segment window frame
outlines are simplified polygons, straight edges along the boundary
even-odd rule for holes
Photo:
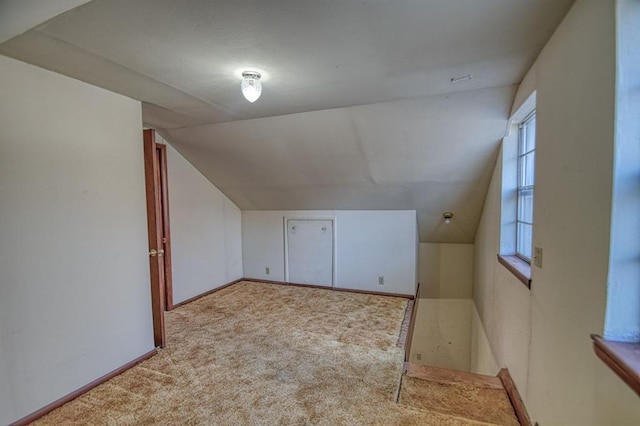
[[[534,201],[535,174],[535,158],[536,142],[534,136],[533,148],[525,152],[525,147],[527,143],[526,136],[526,131],[527,125],[536,119],[536,110],[534,109],[524,117],[518,125],[517,156],[517,170],[516,201],[516,220],[515,224],[516,228],[515,233],[515,255],[530,265],[533,256],[528,257],[526,254],[519,251],[520,242],[522,238],[520,230],[520,224],[524,224],[530,226],[533,230],[533,217],[531,222],[527,222],[520,219],[521,192],[530,191]],[[533,182],[529,185],[522,185],[525,180],[523,174],[524,173],[522,165],[524,158],[529,155],[533,156],[533,165],[534,169],[533,178]],[[531,253],[533,255],[533,240],[529,241]],[[532,200],[532,210],[534,202]],[[530,214],[533,216],[533,210]]]

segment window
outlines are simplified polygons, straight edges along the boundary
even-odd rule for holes
[[[517,195],[516,236],[516,255],[530,263],[532,255],[533,201],[534,203],[534,178],[536,123],[535,110],[525,118],[519,126],[518,141],[518,172]]]
[[[509,118],[509,124],[502,145],[502,175],[500,217],[500,245],[497,257],[499,262],[530,290],[531,286],[531,274],[533,215],[534,177],[534,162],[536,139],[536,92],[533,92]]]

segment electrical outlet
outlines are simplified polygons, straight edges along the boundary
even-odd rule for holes
[[[378,284],[380,285],[384,285],[384,276],[379,276],[378,279]]]
[[[266,275],[269,275],[270,273],[270,269],[269,267],[265,267],[265,271]]]
[[[421,353],[417,353],[416,355],[416,359],[419,360],[423,359],[422,358],[422,354]]]
[[[538,247],[534,247],[534,256],[533,261],[534,259],[534,265],[540,268],[542,268],[542,260],[543,252],[542,248]]]

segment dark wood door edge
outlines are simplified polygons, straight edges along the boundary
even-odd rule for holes
[[[532,426],[532,424],[523,401],[518,391],[516,386],[511,377],[508,369],[502,367],[497,376],[501,381],[513,407],[520,424],[524,426]]]
[[[157,353],[155,347],[154,349],[133,360],[78,389],[26,416],[12,423],[11,426],[21,426],[26,425],[36,420],[85,393],[103,383],[118,375],[153,356]]]
[[[228,283],[227,283],[203,293],[195,296],[173,305],[173,309],[174,309],[187,304],[201,298],[219,291],[225,288],[245,280],[241,278]]]
[[[165,309],[169,311],[174,308],[173,301],[172,270],[172,251],[170,225],[170,208],[168,188],[167,150],[166,145],[162,144],[156,143],[156,148],[159,154],[160,180],[161,199],[163,234],[163,246],[165,251],[164,255],[165,283]]]
[[[355,289],[341,288],[296,283],[280,281],[264,280],[263,279],[247,278],[246,277],[242,280],[250,282],[273,284],[282,285],[287,285],[303,287],[322,289],[335,291],[357,293],[375,295],[393,297],[399,297],[408,299],[413,300],[416,296],[408,294],[390,293],[372,291]]]
[[[161,249],[161,225],[162,215],[159,200],[160,184],[159,163],[156,151],[155,130],[148,129],[143,131],[143,140],[147,218],[149,244],[148,251]],[[154,343],[156,347],[164,347],[166,341],[164,323],[165,298],[164,269],[164,264],[160,255],[153,256],[149,255],[150,281],[152,312]]]
[[[640,396],[640,343],[634,343],[610,341],[605,339],[598,335],[592,333],[591,337],[593,342],[594,351],[599,358]]]

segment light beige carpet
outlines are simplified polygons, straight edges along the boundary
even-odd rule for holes
[[[468,383],[442,383],[437,381],[427,380],[404,376],[402,382],[402,389],[398,403],[412,407],[466,418],[490,424],[515,426],[519,425],[514,410],[504,389],[489,388]]]
[[[261,283],[241,282],[193,302],[166,314],[168,345],[159,354],[52,412],[34,423],[40,425],[83,424],[144,425],[168,424],[195,425],[373,425],[427,424],[460,425],[484,424],[463,418],[395,403],[403,365],[403,349],[396,347],[407,303],[406,299]]]

